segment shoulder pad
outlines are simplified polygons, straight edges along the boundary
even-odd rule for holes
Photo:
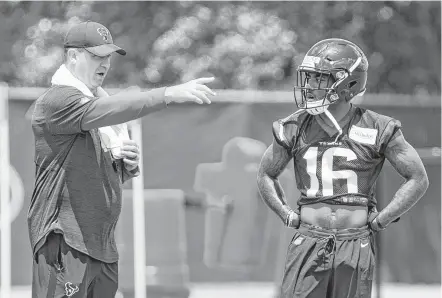
[[[389,124],[394,123],[399,125],[400,126],[401,125],[400,121],[397,120],[391,117],[386,115],[380,114],[371,110],[365,109],[359,107],[359,108],[362,112],[366,118],[366,121],[369,122],[373,123],[373,125],[377,128],[381,130],[385,129]]]
[[[367,118],[366,121],[371,124],[372,127],[378,130],[378,144],[382,152],[388,144],[397,134],[397,133],[401,128],[401,122],[398,120],[388,116],[380,114],[370,110],[363,110]]]
[[[298,126],[300,122],[300,116],[306,113],[302,110],[298,110],[298,111],[283,119],[279,119],[273,123],[272,132],[273,130],[273,135],[278,144],[287,149],[292,149],[293,145],[293,138],[296,134]]]
[[[390,142],[391,141],[396,138],[396,137],[401,135],[401,123],[400,121],[393,118],[389,118],[383,128],[383,131],[379,139],[379,144],[380,152],[383,153],[387,147]]]

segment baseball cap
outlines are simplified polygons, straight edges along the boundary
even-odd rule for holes
[[[64,45],[65,48],[83,48],[95,55],[103,57],[115,52],[121,55],[126,55],[126,51],[113,43],[112,37],[109,31],[106,27],[101,24],[90,21],[86,21],[88,22],[83,22],[72,27],[65,36]]]

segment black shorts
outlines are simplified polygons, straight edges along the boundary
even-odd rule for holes
[[[286,263],[279,298],[339,298],[343,297],[354,298],[370,298],[375,264],[374,237],[368,227],[340,230],[329,230],[301,223],[300,227],[296,232],[288,248]]]
[[[105,263],[92,258],[68,246],[65,241],[62,234],[57,234],[52,232],[48,236],[46,241],[38,251],[34,259],[33,266],[32,298],[58,298],[63,297],[84,298],[115,297],[118,287],[118,263]]]

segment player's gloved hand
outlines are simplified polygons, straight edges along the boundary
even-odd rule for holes
[[[299,228],[300,222],[300,220],[299,215],[292,210],[290,210],[286,218],[285,222],[285,226],[292,228]]]
[[[214,96],[217,94],[204,84],[212,82],[216,79],[212,77],[210,78],[199,78],[182,84],[169,87],[165,88],[165,95],[166,103],[168,104],[172,102],[180,103],[189,102],[195,102],[199,104],[204,104],[202,103],[210,104],[211,102],[208,96]]]

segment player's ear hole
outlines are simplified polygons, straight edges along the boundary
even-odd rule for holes
[[[352,88],[356,83],[357,85],[357,81],[351,81],[350,83],[349,81],[348,88]]]

